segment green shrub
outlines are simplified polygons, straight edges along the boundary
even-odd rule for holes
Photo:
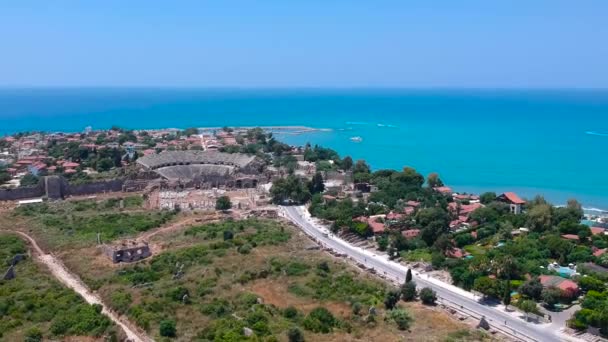
[[[408,330],[413,320],[411,316],[406,310],[402,309],[394,309],[389,312],[388,317],[391,320],[395,322],[400,330]]]
[[[175,337],[176,335],[176,325],[175,321],[171,320],[164,320],[160,322],[159,329],[160,335],[164,337]]]
[[[304,328],[313,332],[318,333],[322,333],[326,334],[331,332],[338,322],[337,321],[330,311],[323,307],[317,307],[310,312],[305,319],[303,323]]]

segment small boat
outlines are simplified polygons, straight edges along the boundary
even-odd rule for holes
[[[361,142],[363,139],[359,136],[354,136],[356,137],[351,137],[350,140],[354,142]]]

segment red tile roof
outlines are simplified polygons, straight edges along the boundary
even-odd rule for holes
[[[79,166],[80,166],[80,164],[73,162],[65,162],[64,164],[63,162],[63,167],[68,168],[75,168]]]
[[[503,196],[510,202],[514,204],[524,204],[527,203],[518,196],[518,195],[513,192],[506,192],[501,196]]]
[[[580,239],[578,235],[570,234],[565,234],[561,235],[562,238],[570,240],[578,240]]]
[[[443,187],[435,187],[434,190],[438,191],[438,192],[446,194],[450,194],[452,193],[452,189],[451,188],[446,186],[441,186]]]
[[[446,251],[446,256],[452,258],[462,258],[464,257],[464,253],[462,249],[458,248],[452,248]]]
[[[599,257],[606,253],[608,250],[608,248],[603,248],[605,249],[599,249],[592,254],[596,257]]]
[[[603,234],[606,230],[605,228],[599,227],[591,227],[590,229],[592,234],[595,235]]]
[[[386,217],[387,219],[392,220],[398,220],[404,217],[402,216],[404,215],[391,211]]]
[[[540,275],[539,279],[541,283],[544,287],[556,287],[564,291],[574,291],[574,292],[578,291],[578,285],[574,282],[568,279],[562,277],[549,275]]]
[[[412,229],[408,230],[402,231],[402,235],[407,239],[412,239],[416,237],[420,234],[420,230],[418,229]]]
[[[420,204],[420,202],[416,201],[411,201],[411,200],[406,202],[407,205],[413,207],[418,207]]]
[[[385,230],[385,228],[384,223],[374,221],[376,220],[372,218],[371,217],[368,221],[369,226],[371,227],[374,234],[379,234],[384,232]]]

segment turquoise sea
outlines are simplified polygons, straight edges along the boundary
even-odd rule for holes
[[[64,131],[82,131],[84,127],[105,128],[116,125],[128,128],[153,128],[203,126],[301,125],[331,130],[296,136],[280,136],[285,141],[293,144],[316,143],[332,147],[342,154],[368,160],[375,169],[412,166],[425,174],[436,170],[447,184],[459,191],[479,192],[487,190],[500,191],[511,190],[528,197],[541,193],[558,205],[575,196],[587,207],[608,209],[608,182],[605,177],[608,167],[608,90],[323,90],[319,89],[285,90],[131,89],[8,89],[0,89],[0,135],[27,130]],[[350,137],[361,136],[362,142],[352,142]]]

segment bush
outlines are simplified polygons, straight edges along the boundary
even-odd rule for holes
[[[416,299],[418,295],[415,282],[411,281],[410,282],[403,284],[401,290],[401,295],[403,300],[406,301],[412,301]]]
[[[384,302],[386,309],[390,310],[394,308],[398,302],[401,296],[400,292],[396,291],[389,291],[386,295]]]
[[[43,335],[41,330],[37,327],[32,327],[27,331],[25,335],[24,342],[41,342],[43,339]]]
[[[409,313],[405,310],[401,309],[394,309],[389,312],[388,318],[396,323],[397,325],[400,330],[408,330],[413,320]]]
[[[249,244],[247,243],[243,245],[239,247],[238,247],[237,251],[242,254],[249,254],[251,251],[253,247]]]
[[[304,342],[304,336],[302,332],[296,327],[294,327],[290,329],[289,330],[287,334],[289,342]]]
[[[126,292],[115,292],[111,295],[110,302],[110,303],[113,309],[119,313],[123,314],[128,310],[130,305],[132,302],[132,298],[130,293]]]
[[[427,305],[432,305],[436,303],[437,297],[435,291],[428,287],[424,287],[420,292],[420,297],[423,303]]]
[[[285,318],[292,319],[296,318],[298,315],[298,311],[295,307],[291,306],[289,306],[283,310],[283,315]]]
[[[162,320],[159,327],[160,335],[164,337],[175,337],[176,335],[176,325],[175,321],[171,320]]]
[[[303,323],[304,328],[313,332],[318,333],[330,333],[337,324],[337,321],[330,311],[323,307],[317,307],[309,313]]]

